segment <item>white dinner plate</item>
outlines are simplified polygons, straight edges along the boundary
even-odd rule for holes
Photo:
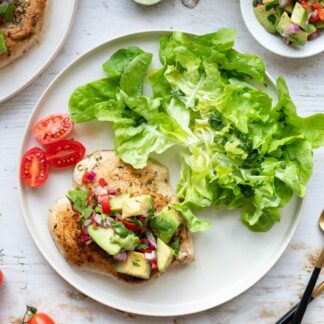
[[[282,212],[282,221],[266,233],[252,233],[240,221],[240,211],[230,212],[225,209],[216,212],[213,208],[203,210],[200,216],[208,218],[212,221],[212,229],[207,232],[194,234],[196,260],[192,264],[171,269],[159,278],[145,285],[131,287],[107,277],[80,271],[68,265],[55,246],[47,227],[47,219],[48,209],[56,199],[64,195],[71,186],[72,176],[72,168],[64,170],[52,170],[46,184],[40,188],[30,188],[19,183],[20,204],[29,230],[38,248],[49,263],[65,280],[88,296],[106,305],[128,312],[140,314],[160,316],[173,316],[198,312],[221,304],[240,294],[257,282],[275,263],[284,251],[296,229],[299,219],[302,200],[294,197]],[[159,40],[161,36],[165,35],[167,31],[150,31],[132,34],[109,41],[91,50],[79,58],[62,72],[50,85],[43,94],[35,108],[26,128],[22,145],[21,153],[37,144],[31,133],[33,124],[40,119],[55,112],[67,112],[69,97],[74,89],[83,84],[103,77],[102,64],[110,55],[120,48],[136,45],[154,54],[153,66],[159,66],[158,56]],[[111,122],[91,122],[82,124],[76,124],[73,137],[84,144],[88,153],[104,149],[113,149],[114,135]],[[175,189],[179,174],[179,162],[176,147],[154,158],[168,166],[172,185]],[[266,86],[261,87],[275,97],[273,80],[267,75]]]
[[[46,12],[40,40],[40,43],[32,48],[20,58],[10,64],[6,67],[0,70],[0,103],[3,102],[16,94],[31,83],[34,79],[38,77],[41,72],[48,66],[58,53],[68,35],[71,28],[77,7],[78,0],[70,0],[66,1],[62,0],[49,0]]]
[[[263,46],[270,51],[281,56],[292,58],[302,58],[312,56],[320,53],[324,51],[324,33],[319,37],[312,41],[307,41],[304,46],[297,46],[295,47],[286,45],[278,34],[272,34],[266,31],[257,19],[254,13],[253,6],[253,0],[240,0],[241,13],[246,26],[253,37]]]

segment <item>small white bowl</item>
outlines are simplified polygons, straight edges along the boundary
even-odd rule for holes
[[[240,0],[241,11],[243,19],[248,29],[254,38],[263,46],[270,51],[274,53],[285,57],[294,58],[300,58],[312,56],[320,53],[324,51],[324,29],[321,36],[316,39],[312,41],[308,41],[304,46],[293,47],[285,44],[279,34],[272,34],[266,31],[256,18],[253,9],[253,0]]]

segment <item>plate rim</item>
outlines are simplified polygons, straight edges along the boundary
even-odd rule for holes
[[[253,31],[252,24],[249,23],[245,13],[247,12],[245,9],[245,4],[244,6],[245,0],[240,0],[240,10],[243,21],[251,36],[263,47],[267,50],[279,56],[288,58],[293,59],[299,59],[311,57],[317,55],[318,55],[324,52],[324,46],[313,52],[305,53],[303,54],[299,53],[299,55],[290,54],[289,52],[285,53],[278,51],[270,46],[267,45],[267,43],[260,41]],[[265,30],[266,33],[271,34],[269,33]],[[275,37],[275,34],[271,36]],[[297,50],[295,54],[298,54]]]
[[[0,104],[12,98],[26,88],[34,81],[39,77],[41,73],[45,71],[54,60],[57,56],[61,50],[70,34],[75,18],[78,6],[78,4],[79,0],[71,0],[75,3],[73,3],[73,8],[71,17],[68,25],[64,32],[63,36],[58,43],[55,49],[49,57],[50,58],[46,61],[44,63],[34,74],[26,83],[19,87],[14,91],[10,93],[2,98],[0,98]],[[15,62],[10,63],[14,65]]]
[[[32,226],[26,211],[23,195],[23,185],[20,179],[20,175],[21,157],[24,151],[24,144],[30,130],[28,126],[31,122],[47,94],[51,89],[67,71],[89,54],[103,46],[109,46],[109,44],[131,37],[139,37],[142,35],[148,35],[158,33],[162,33],[182,32],[191,35],[199,35],[194,33],[182,30],[160,29],[146,29],[130,33],[120,34],[94,46],[76,58],[65,67],[49,84],[44,90],[37,101],[28,119],[23,133],[22,140],[19,151],[19,161],[17,170],[18,192],[18,198],[20,209],[29,232],[37,248],[47,262],[57,274],[69,284],[92,299],[106,306],[122,311],[141,315],[157,317],[180,316],[198,313],[221,305],[237,297],[252,287],[263,277],[264,277],[277,262],[287,247],[296,231],[299,224],[304,206],[304,198],[298,198],[296,215],[288,236],[285,237],[284,242],[267,264],[260,273],[251,280],[245,282],[235,294],[225,300],[216,303],[211,300],[207,302],[204,299],[204,304],[198,306],[194,309],[175,311],[162,312],[154,310],[150,310],[149,308],[136,310],[136,306],[129,308],[128,305],[123,305],[117,302],[107,301],[99,296],[95,296],[95,293],[89,292],[78,283],[74,282],[73,278],[69,278],[60,267],[55,265],[45,251]],[[265,73],[270,82],[276,84],[271,75],[266,71]]]

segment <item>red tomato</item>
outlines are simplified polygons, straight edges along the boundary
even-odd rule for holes
[[[69,114],[63,113],[56,113],[44,118],[35,124],[33,131],[35,137],[37,141],[41,144],[46,145],[52,143],[57,142],[69,136],[73,129],[74,125],[70,118]]]
[[[102,190],[104,191],[99,195],[99,201],[101,205],[103,213],[108,214],[110,213],[110,205],[108,193],[106,190]]]
[[[318,3],[314,3],[312,6],[314,10],[321,9],[321,4],[317,2]]]
[[[46,153],[46,159],[50,165],[61,168],[72,166],[76,164],[81,161],[85,154],[85,150],[84,146],[80,143],[76,141],[72,140],[64,140],[55,143],[49,144],[46,148],[45,155]]]
[[[25,152],[22,158],[20,171],[21,179],[25,184],[33,187],[37,187],[42,185],[46,182],[48,175],[48,170],[49,166],[46,160],[44,151],[37,147],[35,147]]]
[[[3,273],[0,269],[0,289],[3,283]]]
[[[307,1],[302,1],[301,5],[302,5],[303,8],[307,8],[308,6],[308,5]]]
[[[312,23],[314,23],[318,21],[319,20],[319,16],[317,15],[315,16],[313,16],[309,18],[309,22]]]
[[[324,9],[322,8],[320,9],[318,9],[318,16],[321,21],[324,21]]]
[[[37,313],[32,316],[32,317],[28,322],[28,324],[55,324],[54,320],[51,317],[44,313]]]

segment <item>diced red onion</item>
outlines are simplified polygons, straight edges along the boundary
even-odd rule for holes
[[[321,34],[321,32],[318,28],[318,30],[308,36],[308,40],[310,41],[314,40],[320,36]]]
[[[116,189],[113,187],[109,186],[105,186],[105,188],[108,192],[109,195],[116,195]]]
[[[87,245],[88,245],[94,241],[91,239],[88,240],[83,243]]]
[[[127,259],[127,255],[126,251],[123,251],[118,254],[112,257],[116,260],[119,261],[126,261]]]
[[[87,227],[91,224],[92,224],[92,219],[88,219],[84,221],[84,226]]]
[[[105,221],[105,224],[110,227],[112,227],[111,221],[108,216]]]
[[[146,234],[147,238],[147,243],[149,247],[155,250],[156,250],[156,242],[155,238],[152,233],[153,232],[149,232],[149,230]]]
[[[144,212],[141,216],[145,218],[147,218],[148,214],[147,212]]]
[[[101,215],[93,213],[92,213],[90,217],[91,220],[99,225],[101,225],[101,221],[102,221]]]
[[[91,239],[91,238],[87,231],[85,227],[82,227],[81,232],[81,241],[84,243],[89,240]]]
[[[88,180],[92,182],[95,180],[96,174],[93,170],[91,170],[88,176]]]
[[[300,31],[300,30],[299,26],[293,23],[292,23],[288,25],[284,28],[284,32],[283,36],[286,37],[290,36],[291,35]]]
[[[279,0],[279,6],[282,8],[288,4],[288,0]]]
[[[308,19],[312,18],[317,16],[318,12],[319,11],[315,10],[314,11],[309,13],[308,15]]]
[[[156,261],[156,251],[153,250],[153,251],[149,253],[147,252],[144,253],[144,256],[147,261],[152,261],[150,262],[155,261]]]

